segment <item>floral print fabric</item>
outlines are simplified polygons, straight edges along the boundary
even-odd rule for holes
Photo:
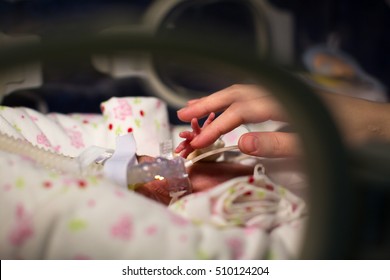
[[[207,192],[186,196],[168,208],[136,193],[122,189],[113,183],[99,176],[80,176],[72,174],[61,174],[38,166],[33,159],[0,151],[0,259],[250,259],[295,257],[299,249],[300,235],[304,226],[305,206],[304,202],[284,188],[275,184],[264,175],[255,172],[254,176],[233,179]],[[0,107],[0,131],[17,139],[25,139],[39,147],[69,156],[77,156],[91,145],[115,149],[115,137],[130,132],[134,133],[139,154],[158,155],[159,142],[171,138],[165,103],[155,98],[114,98],[102,103],[102,115],[74,114],[69,115],[55,114],[44,115],[31,109]]]

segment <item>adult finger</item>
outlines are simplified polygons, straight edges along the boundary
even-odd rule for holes
[[[234,85],[214,93],[208,96],[188,102],[187,106],[181,109],[177,112],[178,118],[183,121],[189,121],[193,118],[201,118],[206,116],[213,112],[220,112],[224,110],[234,102],[250,100],[256,98],[268,95],[265,91],[258,87],[253,85]]]
[[[301,149],[298,137],[295,133],[273,132],[251,132],[245,134],[240,137],[238,144],[240,151],[246,154],[255,156],[276,158],[277,157],[289,157],[296,156],[301,154]]]
[[[202,132],[193,139],[190,143],[193,148],[198,149],[206,147],[213,143],[221,136],[231,131],[242,124],[247,123],[260,123],[272,119],[279,120],[279,109],[267,98],[261,98],[258,100],[250,100],[242,102],[237,102],[228,107],[224,112],[206,127],[202,131]]]

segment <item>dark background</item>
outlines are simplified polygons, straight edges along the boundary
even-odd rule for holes
[[[271,4],[293,14],[294,20],[294,60],[291,66],[302,67],[302,53],[312,46],[329,42],[330,38],[336,38],[340,49],[349,54],[359,63],[366,72],[377,78],[389,89],[390,65],[389,51],[390,47],[390,7],[385,0],[269,0]],[[143,13],[153,1],[95,0],[77,0],[8,1],[2,0],[0,4],[0,31],[9,35],[28,34],[38,34],[42,41],[60,36],[57,26],[66,26],[70,32],[76,28],[85,32],[97,32],[111,26],[139,22]],[[99,112],[99,103],[111,96],[142,95],[147,94],[141,83],[134,78],[115,79],[94,69],[87,56],[76,64],[57,64],[51,61],[43,61],[43,86],[37,89],[26,90],[7,96],[3,103],[7,105],[22,105],[34,107],[34,98],[30,97],[37,94],[46,100],[49,111],[66,112]],[[242,1],[227,0],[212,4],[202,4],[203,1],[194,1],[195,5],[178,14],[172,14],[176,27],[173,31],[160,27],[160,33],[174,36],[176,31],[188,31],[201,41],[206,33],[216,34],[215,38],[226,41],[230,46],[236,45],[238,51],[255,52],[256,48],[252,15]],[[205,82],[190,80],[197,76],[182,77],[174,77],[189,86],[196,86],[206,94],[235,82],[228,79],[209,79]],[[99,24],[89,24],[98,18]]]

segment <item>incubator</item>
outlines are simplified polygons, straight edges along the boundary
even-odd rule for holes
[[[226,61],[233,66],[244,69],[254,75],[261,75],[279,90],[275,91],[275,95],[290,114],[296,126],[297,133],[301,135],[307,163],[307,169],[311,186],[310,199],[310,215],[305,237],[305,242],[300,258],[348,258],[356,255],[356,249],[351,236],[356,236],[358,222],[356,217],[362,210],[357,208],[356,191],[360,196],[362,187],[388,184],[388,158],[383,152],[379,158],[369,149],[353,153],[345,148],[331,117],[322,103],[318,100],[309,87],[287,73],[275,68],[258,58],[222,50],[218,52],[214,49],[205,50],[190,42],[177,42],[166,40],[151,39],[151,31],[145,36],[131,32],[126,36],[120,37],[117,32],[107,32],[100,38],[83,38],[79,36],[77,40],[65,42],[61,41],[51,44],[34,45],[30,48],[1,51],[0,56],[2,60],[1,70],[24,59],[28,61],[41,56],[47,59],[57,58],[70,49],[88,53],[104,53],[94,61],[96,67],[116,77],[123,77],[130,73],[149,79],[151,88],[173,107],[180,107],[188,100],[188,96],[179,98],[176,92],[161,86],[160,81],[155,81],[154,69],[151,63],[151,56],[138,55],[140,50],[169,56],[172,47],[179,55],[188,53],[197,57],[204,55],[219,61]],[[0,134],[1,149],[33,158],[44,166],[73,173],[100,172],[109,159],[116,153],[112,150],[99,150],[91,156],[92,161],[62,156],[35,147],[23,140],[16,140]],[[165,158],[159,157],[152,162],[126,166],[126,179],[133,189],[139,184],[153,180],[170,180],[171,191],[175,193],[188,192],[192,190],[188,180],[186,168],[202,157],[206,157],[211,154],[204,154],[199,157],[186,162],[181,158]],[[128,49],[133,50],[131,58],[137,57],[134,64],[126,62]],[[125,53],[120,59],[104,59],[107,52],[115,56]],[[370,163],[382,167],[372,176]],[[210,153],[215,153],[237,148],[233,145]],[[163,13],[170,9],[154,10]],[[170,1],[159,1],[161,3],[173,3]],[[123,66],[117,67],[119,63],[125,62]],[[78,57],[67,54],[74,59]],[[295,93],[289,95],[284,92]],[[358,186],[358,192],[354,187]]]
[[[92,65],[101,73],[105,73],[116,79],[129,77],[142,79],[143,84],[150,94],[159,97],[172,108],[176,109],[184,106],[189,99],[206,94],[190,89],[185,89],[181,86],[172,85],[172,78],[167,77],[166,71],[162,70],[165,61],[158,57],[142,51],[134,53],[120,51],[108,54],[93,54],[91,58]],[[240,7],[242,13],[247,13],[253,16],[252,28],[256,54],[264,55],[270,52],[271,48],[276,50],[276,56],[285,62],[291,61],[292,57],[291,19],[289,15],[271,6],[265,1],[250,1],[243,3],[225,2],[233,7]],[[120,185],[134,189],[141,184],[164,178],[169,181],[170,193],[181,192],[191,193],[191,188],[186,169],[199,160],[230,150],[238,149],[236,145],[206,152],[190,160],[178,158],[157,157],[154,162],[135,164],[129,164],[122,170],[120,175],[113,171],[105,172],[105,175]],[[1,135],[0,143],[3,150],[33,158],[41,165],[63,172],[69,172],[75,174],[96,174],[103,173],[113,161],[114,150],[102,149],[95,147],[86,151],[78,157],[68,157],[38,148],[23,140],[16,140],[6,135]],[[197,3],[186,0],[170,0],[168,1],[156,1],[148,7],[137,23],[124,26],[117,26],[106,28],[100,31],[101,35],[112,34],[131,35],[133,31],[147,35],[165,37],[180,32],[180,24],[185,16],[197,9],[204,9],[209,5],[219,5],[218,1],[202,1]],[[41,64],[36,62],[27,66],[23,65],[17,68],[18,75],[7,75],[1,88],[0,97],[21,89],[30,90],[42,86],[43,82]],[[1,39],[6,43],[18,45],[19,43],[40,42],[39,36],[19,36],[15,37],[2,35]],[[281,37],[279,31],[289,29],[288,36]],[[40,104],[43,111],[47,111],[47,106]],[[270,33],[267,27],[276,32]],[[222,70],[218,73],[223,76]],[[96,159],[90,160],[91,156]]]
[[[293,20],[291,15],[286,11],[276,8],[265,0],[233,1],[218,1],[167,0],[163,1],[154,1],[129,24],[120,25],[116,22],[129,21],[127,14],[124,18],[120,12],[117,20],[110,19],[110,13],[103,15],[102,28],[98,29],[99,24],[90,28],[101,34],[122,34],[127,37],[133,32],[164,38],[173,38],[189,32],[186,29],[189,24],[187,18],[196,17],[197,14],[205,13],[205,17],[193,18],[199,22],[191,28],[195,40],[202,40],[202,35],[207,35],[209,17],[223,28],[227,23],[229,29],[217,29],[213,31],[220,35],[224,35],[228,41],[234,37],[240,48],[244,42],[254,55],[268,56],[287,64],[293,62]],[[207,74],[210,69],[199,68],[194,71],[194,65],[188,67],[179,61],[170,58],[143,52],[131,53],[124,51],[119,51],[108,54],[102,53],[91,54],[88,58],[92,66],[100,75],[104,74],[119,80],[132,79],[140,82],[143,93],[161,98],[174,110],[183,107],[188,100],[204,95],[217,88],[236,82],[236,78],[222,71]],[[42,62],[35,62],[30,65],[19,67],[17,76],[7,76],[5,81],[0,81],[4,85],[0,90],[1,97],[17,90],[23,89],[27,92],[45,86],[45,79],[43,71],[49,72],[58,70],[54,67],[48,70],[43,68]],[[31,40],[38,41],[46,40],[45,36],[33,35],[26,35],[23,33],[15,35],[0,35],[0,44],[3,45],[1,41],[12,41]],[[229,7],[220,17],[225,19],[220,23],[214,11],[225,6]],[[47,111],[44,100],[40,99],[36,101],[42,109]],[[55,84],[49,89],[60,91]],[[63,84],[64,92],[71,85]],[[104,22],[105,16],[109,17],[108,24]]]

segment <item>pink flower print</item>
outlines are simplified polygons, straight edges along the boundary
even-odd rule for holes
[[[85,147],[84,141],[83,141],[81,132],[78,131],[74,129],[66,129],[66,132],[71,141],[71,145],[78,149],[81,148]]]
[[[31,221],[29,216],[26,212],[23,205],[19,204],[16,207],[15,212],[15,216],[16,224],[11,230],[9,234],[9,241],[12,245],[17,246],[22,246],[28,239],[32,237],[34,232],[32,226]]]
[[[90,201],[89,199],[87,203],[88,207],[92,208],[95,207],[96,203],[96,200],[92,199],[90,199]]]
[[[18,219],[23,219],[26,215],[25,210],[23,205],[19,204],[16,207],[15,212],[17,220]]]
[[[227,238],[226,244],[227,242],[227,246],[232,250],[232,253],[233,259],[241,259],[243,254],[243,247],[242,240],[237,237],[233,237],[228,239]]]
[[[184,131],[179,133],[180,137],[186,139],[180,143],[175,149],[175,153],[179,154],[186,159],[188,155],[194,151],[194,149],[191,145],[191,141],[197,136],[201,133],[202,129],[206,128],[214,119],[215,117],[215,113],[210,113],[210,114],[204,123],[202,127],[199,126],[198,119],[194,117],[191,121],[191,127],[193,131],[192,132],[188,131]]]
[[[257,231],[257,227],[253,226],[249,226],[244,229],[244,234],[246,235],[250,235],[256,232]]]
[[[292,212],[295,212],[298,208],[298,204],[294,203],[293,202],[291,206]]]
[[[132,108],[130,104],[125,100],[118,99],[118,106],[113,109],[114,111],[114,118],[121,120],[125,120],[127,117],[132,116]]]
[[[123,191],[116,189],[118,190],[114,190],[116,191],[114,192],[116,196],[121,198],[124,197],[125,193]]]
[[[171,222],[177,226],[182,227],[183,227],[189,224],[189,221],[178,215],[170,212],[168,212],[168,214],[170,217]]]
[[[112,237],[127,241],[131,239],[132,235],[133,226],[131,217],[127,215],[125,215],[120,218],[117,221],[111,228],[110,232]]]
[[[150,236],[155,235],[158,229],[158,227],[154,225],[152,225],[150,226],[145,229],[145,233]]]
[[[9,240],[12,245],[17,246],[22,246],[27,239],[29,238],[33,235],[33,231],[31,225],[27,222],[19,222],[11,231],[9,236]]]
[[[161,106],[162,105],[162,101],[158,99],[156,102],[156,109],[159,109]]]
[[[34,116],[30,115],[30,119],[34,122],[38,121],[38,118]]]
[[[62,181],[65,186],[69,187],[74,181],[74,179],[72,178],[65,177]]]
[[[12,185],[10,184],[7,184],[3,185],[3,190],[6,192],[10,191],[12,189]]]
[[[43,145],[47,147],[50,147],[51,145],[49,141],[46,136],[47,135],[44,135],[41,131],[41,133],[37,135],[36,139],[37,143]]]
[[[183,234],[179,236],[179,240],[183,243],[187,241],[188,240],[188,236],[185,234]]]

